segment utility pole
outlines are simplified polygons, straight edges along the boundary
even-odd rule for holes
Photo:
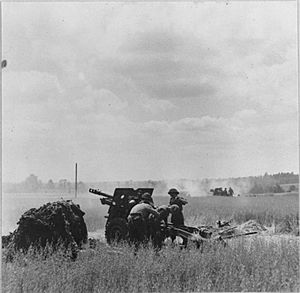
[[[75,198],[77,198],[77,163],[75,163]]]

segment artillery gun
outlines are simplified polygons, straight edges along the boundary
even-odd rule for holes
[[[90,188],[89,192],[99,196],[101,196],[100,200],[103,205],[109,205],[108,215],[104,217],[108,219],[105,226],[105,237],[108,243],[111,244],[114,242],[126,241],[129,237],[128,233],[127,218],[132,207],[140,202],[142,194],[146,192],[152,195],[154,188],[140,188],[136,189],[130,188],[116,188],[113,195],[107,194],[99,190]],[[197,228],[184,226],[179,228],[169,223],[162,223],[159,228],[159,233],[162,242],[167,237],[172,235],[194,240],[200,240],[195,238],[195,234],[199,234],[199,230]]]
[[[136,189],[130,188],[116,188],[113,195],[107,194],[99,190],[90,188],[89,192],[102,197],[99,199],[103,205],[108,205],[109,207],[108,211],[107,220],[105,227],[105,237],[109,245],[115,242],[127,241],[129,240],[127,218],[132,207],[140,202],[142,194],[146,192],[152,195],[153,191],[153,188],[140,188]],[[167,217],[164,222],[162,219],[157,231],[158,233],[159,242],[158,246],[161,246],[162,243],[167,237],[178,236],[183,239],[187,239],[195,244],[197,248],[201,248],[203,243],[209,241],[221,241],[222,244],[226,244],[223,240],[245,235],[256,234],[256,231],[252,232],[247,231],[246,233],[240,232],[237,233],[236,227],[230,227],[229,222],[231,221],[225,222],[218,221],[217,227],[207,226],[189,227],[191,226],[174,226],[173,224],[167,223]]]
[[[128,239],[128,235],[127,218],[132,207],[140,202],[142,194],[146,192],[152,195],[153,191],[153,188],[140,188],[136,189],[130,188],[116,188],[113,195],[107,194],[99,190],[90,188],[89,192],[97,195],[103,197],[99,199],[103,205],[109,205],[108,215],[106,216],[107,220],[105,227],[105,237],[108,243],[119,242]]]

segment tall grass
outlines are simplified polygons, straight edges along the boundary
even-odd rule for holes
[[[239,224],[243,223],[251,219],[255,220],[261,224],[268,227],[273,226],[275,230],[277,226],[290,225],[294,234],[299,235],[299,196],[285,196],[263,197],[212,197],[189,198],[189,203],[184,208],[184,213],[187,225],[215,225],[217,220],[228,220],[233,219],[234,223]],[[166,198],[158,198],[158,203],[161,204],[166,202]]]
[[[187,224],[192,225],[213,225],[218,219],[227,220],[232,219],[238,224],[242,223],[250,219],[255,219],[261,224],[267,226],[276,226],[283,222],[289,221],[293,227],[296,234],[299,220],[299,195],[290,195],[288,196],[248,197],[219,197],[215,196],[201,197],[194,197],[188,198],[188,203],[184,208],[184,214]],[[61,197],[68,198],[67,196],[61,195],[42,195],[38,197],[37,195],[26,195],[23,199],[21,195],[8,194],[4,196],[3,209],[3,232],[11,231],[16,227],[16,223],[24,212],[33,207],[38,207],[47,202],[59,200]],[[99,229],[103,229],[106,221],[104,216],[107,215],[108,207],[101,204],[97,196],[80,194],[79,198],[73,200],[81,206],[82,210],[86,213],[84,217],[89,231],[95,231]],[[154,201],[156,205],[168,204],[169,197],[154,197]]]
[[[184,208],[185,221],[187,225],[215,225],[217,220],[228,220],[233,219],[234,223],[240,224],[252,219],[267,227],[273,227],[277,232],[277,227],[281,227],[290,226],[294,235],[299,235],[299,196],[285,196],[263,197],[215,197],[211,196],[207,197],[188,198],[189,203]],[[93,201],[94,205],[82,204],[82,208],[86,211],[85,219],[89,231],[94,231],[103,228],[106,220],[103,216],[107,214],[108,206],[103,206],[97,201]],[[169,197],[155,197],[154,200],[156,205],[168,204]]]
[[[62,251],[58,251],[47,258],[42,254],[35,254],[30,251],[26,254],[19,253],[11,263],[5,263],[5,253],[3,254],[2,269],[2,292],[9,292],[186,292],[207,292],[276,291],[299,291],[299,237],[282,237],[275,241],[267,241],[261,237],[254,236],[247,239],[237,239],[229,242],[229,246],[225,248],[216,246],[205,248],[203,253],[193,248],[181,250],[177,247],[166,246],[157,254],[151,249],[141,249],[136,256],[130,247],[124,246],[112,249],[101,243],[93,250],[88,250],[81,254],[76,261],[69,260]],[[184,207],[184,214],[188,225],[214,224],[217,219],[227,220],[232,219],[238,224],[253,219],[266,226],[280,227],[287,222],[292,226],[294,233],[298,229],[299,217],[298,196],[274,197],[250,198],[243,197],[237,198],[209,197],[189,198],[189,204]],[[108,206],[102,206],[97,198],[79,198],[77,201],[86,213],[85,218],[89,231],[94,231],[104,227]],[[154,197],[155,205],[168,204],[168,197]],[[26,201],[29,209],[31,203]]]
[[[115,292],[232,292],[253,291],[258,292],[299,291],[299,242],[282,239],[278,242],[267,242],[259,238],[254,241],[243,239],[235,240],[232,244],[225,248],[217,246],[207,247],[202,254],[196,249],[181,250],[167,246],[157,255],[151,248],[140,249],[136,257],[130,247],[126,246],[113,250],[103,245],[96,246],[96,250],[90,250],[80,255],[76,261],[72,261],[64,257],[58,252],[47,259],[29,254],[25,255],[19,254],[13,263],[3,263],[2,274],[2,292]]]

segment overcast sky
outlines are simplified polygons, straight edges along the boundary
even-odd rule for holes
[[[118,3],[2,3],[3,41],[3,57],[9,64],[2,72],[3,84],[3,181],[20,181],[32,173],[43,180],[64,178],[74,180],[74,162],[79,164],[79,179],[84,181],[224,177],[235,177],[287,171],[298,172],[298,138],[296,2],[235,2],[224,3]]]

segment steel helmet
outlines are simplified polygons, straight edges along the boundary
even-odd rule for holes
[[[168,192],[168,194],[171,194],[169,195],[174,194],[179,194],[179,191],[177,189],[173,188],[171,188]]]
[[[142,200],[146,200],[152,202],[153,202],[153,201],[152,197],[150,193],[146,192],[147,193],[143,193],[141,197]]]

